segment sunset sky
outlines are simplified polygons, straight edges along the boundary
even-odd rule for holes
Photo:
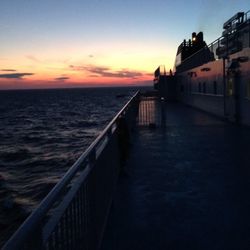
[[[153,80],[152,74],[159,65],[165,65],[167,70],[173,67],[177,47],[184,38],[190,38],[192,32],[203,31],[205,40],[210,43],[221,35],[223,23],[238,11],[248,11],[250,7],[250,0],[191,0],[187,1],[179,0],[172,1],[166,0],[35,0],[0,0],[0,7],[1,11],[0,20],[0,89],[66,87],[95,86],[118,84],[122,85],[127,84],[133,85],[149,83]]]

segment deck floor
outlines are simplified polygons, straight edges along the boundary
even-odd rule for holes
[[[184,249],[197,250],[226,250],[230,249],[235,250],[250,249],[250,128],[240,127],[227,123],[207,114],[179,104],[168,104],[167,109],[167,125],[165,129],[137,129],[126,168],[128,174],[120,177],[105,235],[102,250],[180,250]]]

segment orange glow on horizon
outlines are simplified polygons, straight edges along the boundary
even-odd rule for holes
[[[151,82],[153,78],[153,71],[161,64],[165,64],[168,71],[172,62],[166,64],[166,57],[163,52],[163,48],[154,48],[146,47],[140,44],[134,44],[127,43],[121,44],[97,44],[83,48],[79,46],[69,46],[65,48],[59,46],[58,48],[53,50],[49,48],[42,51],[37,50],[36,52],[29,51],[29,54],[25,55],[18,53],[10,55],[6,60],[0,60],[0,89],[7,88],[9,83],[10,88],[14,88],[16,83],[16,88],[25,87],[35,88],[38,86],[46,88],[50,86],[86,86],[109,85],[118,84],[127,85],[145,82]]]
[[[139,86],[146,85],[150,86],[153,85],[152,76],[148,75],[143,76],[143,77],[135,79],[123,79],[119,78],[101,77],[95,78],[91,77],[87,78],[74,78],[72,77],[68,79],[64,80],[59,78],[58,80],[48,80],[44,76],[44,80],[38,79],[33,79],[33,76],[27,77],[20,79],[0,79],[0,89],[27,89],[50,88],[72,88],[85,87],[118,86]]]

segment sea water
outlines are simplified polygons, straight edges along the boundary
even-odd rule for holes
[[[30,213],[39,203],[95,138],[135,92],[139,88],[129,88],[96,88],[41,90],[28,90],[0,91],[0,242],[0,246],[5,242]]]

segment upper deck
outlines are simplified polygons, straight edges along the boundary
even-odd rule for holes
[[[137,129],[126,168],[126,174],[120,177],[110,216],[102,250],[149,249],[165,250],[190,249],[201,249],[205,250],[216,249],[249,249],[250,243],[250,217],[249,213],[250,207],[249,193],[250,189],[250,160],[249,156],[250,140],[250,128],[238,127],[228,123],[202,112],[178,103],[166,103],[166,128],[141,128]]]
[[[250,189],[249,151],[250,145],[250,129],[226,123],[214,117],[180,104],[165,102],[154,96],[142,96],[137,92],[83,154],[6,244],[3,249],[88,249],[92,250],[153,249],[230,249],[249,249],[250,219],[250,202],[247,197]]]
[[[193,43],[190,39],[189,46],[184,46],[184,42],[179,46],[176,57],[175,66],[176,73],[180,73],[182,72],[204,64],[208,62],[226,58],[231,55],[244,49],[250,47],[250,11],[244,12],[240,12],[235,15],[226,22],[224,23],[223,28],[222,36],[217,39],[208,45],[203,42],[203,38],[198,40],[202,41],[199,46],[195,49],[193,49]],[[188,48],[188,53],[184,52]]]

